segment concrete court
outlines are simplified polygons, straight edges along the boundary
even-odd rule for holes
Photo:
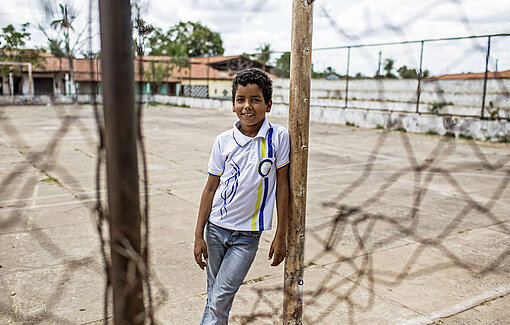
[[[304,290],[304,324],[510,324],[510,145],[490,144],[431,136],[312,123],[310,129],[309,175]],[[0,176],[0,324],[100,324],[103,320],[104,273],[92,208],[95,201],[96,126],[91,106],[0,107]],[[149,164],[151,243],[155,316],[159,324],[198,324],[205,302],[205,276],[192,258],[193,234],[199,200],[206,178],[207,160],[215,135],[231,127],[235,117],[234,113],[165,106],[148,106],[144,112],[144,130]],[[256,260],[237,296],[231,315],[232,324],[281,324],[283,266],[272,268],[266,258],[273,232],[263,234]],[[287,120],[269,115],[271,121],[285,125]]]

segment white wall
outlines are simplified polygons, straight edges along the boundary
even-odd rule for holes
[[[350,79],[348,85],[348,98],[347,107],[366,108],[388,110],[401,110],[411,112],[416,112],[417,87],[418,80],[382,79]],[[424,79],[421,83],[421,88],[419,112],[430,112],[434,105],[440,103],[448,103],[441,109],[441,113],[448,113],[454,115],[469,115],[480,116],[482,106],[483,80],[436,80]],[[346,80],[312,80],[311,91],[311,105],[345,107]],[[510,117],[510,79],[489,79],[487,85],[484,116],[488,116],[490,110],[499,109],[499,117],[504,118]],[[274,79],[274,101],[288,103],[289,85],[289,79]]]
[[[310,120],[316,122],[345,125],[349,123],[360,127],[371,128],[383,127],[387,129],[403,128],[410,132],[421,133],[432,131],[442,135],[448,132],[456,133],[457,138],[460,134],[482,140],[496,141],[500,139],[510,137],[510,123],[506,121],[486,120],[481,120],[477,118],[449,118],[428,114],[386,112],[378,110],[369,111],[362,109],[345,109],[336,107],[323,107],[317,106],[311,108]],[[145,100],[168,104],[198,108],[225,111],[231,112],[232,104],[230,100],[204,99],[155,95],[150,97],[146,97]],[[288,104],[275,102],[269,116],[288,117]]]
[[[357,108],[344,108],[345,99],[318,97],[340,97],[344,95],[345,80],[313,80],[310,121],[344,125],[349,124],[370,128],[383,127],[387,129],[404,128],[410,132],[424,133],[430,131],[440,134],[452,132],[458,135],[470,136],[476,139],[495,141],[504,137],[510,137],[510,108],[508,94],[510,87],[510,80],[498,81],[491,80],[487,87],[488,96],[486,102],[494,101],[500,109],[500,117],[507,120],[480,120],[479,115],[482,106],[478,107],[477,98],[481,101],[483,81],[477,80],[460,81],[456,80],[443,80],[437,83],[428,81],[424,83],[425,91],[422,98],[438,99],[439,95],[430,89],[442,89],[445,100],[454,104],[443,108],[442,113],[450,112],[454,117],[444,117],[429,113],[430,103],[421,102],[420,113],[416,113],[416,104],[402,101],[411,97],[415,91],[416,81],[408,80],[385,80],[381,81],[367,80],[351,80],[349,84],[349,94],[358,94],[356,99],[349,100],[348,104]],[[230,100],[205,99],[158,95],[144,96],[143,101],[215,110],[231,111],[232,104]],[[270,115],[288,117],[288,79],[275,79],[274,84],[274,104]],[[15,102],[9,101],[7,97],[0,96],[0,104],[27,103],[27,98],[20,98]],[[56,96],[53,103],[63,103],[72,102],[68,96]],[[36,96],[34,103],[50,103],[50,99],[42,96]],[[78,95],[78,103],[90,103],[90,96]],[[455,114],[474,115],[472,118],[455,116]],[[382,100],[374,100],[378,96],[383,96]],[[394,112],[399,109],[406,112]]]

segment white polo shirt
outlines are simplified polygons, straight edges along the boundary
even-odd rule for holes
[[[239,121],[235,122],[233,128],[218,135],[215,140],[210,157],[208,169],[209,174],[220,177],[220,183],[215,193],[209,219],[213,224],[227,229],[243,231],[257,231],[271,229],[276,190],[276,170],[285,166],[289,163],[289,137],[287,129],[279,125],[271,124],[265,119],[257,135],[253,138],[244,135],[238,130]]]

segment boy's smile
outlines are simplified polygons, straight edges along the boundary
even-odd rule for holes
[[[266,104],[261,90],[258,85],[249,83],[245,86],[239,85],[236,91],[233,109],[241,123],[240,130],[244,135],[252,137],[256,136],[260,128],[264,121],[266,112],[270,112],[272,103],[271,100]]]

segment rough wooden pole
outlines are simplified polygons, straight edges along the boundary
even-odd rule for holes
[[[106,157],[111,254],[112,265],[111,276],[113,292],[113,316],[115,325],[143,324],[145,317],[143,299],[142,277],[133,257],[141,256],[141,217],[139,201],[138,180],[137,145],[136,136],[137,132],[135,106],[134,61],[131,27],[131,8],[129,0],[99,0],[100,15],[103,100],[104,106]]]
[[[285,262],[283,315],[284,324],[302,324],[303,298],[303,259],[305,235],[306,202],[307,180],[308,148],[310,97],[312,36],[313,24],[313,0],[294,0],[292,12],[291,66],[290,77],[289,110],[289,129],[291,150],[290,157],[290,216],[287,240],[287,256]]]

